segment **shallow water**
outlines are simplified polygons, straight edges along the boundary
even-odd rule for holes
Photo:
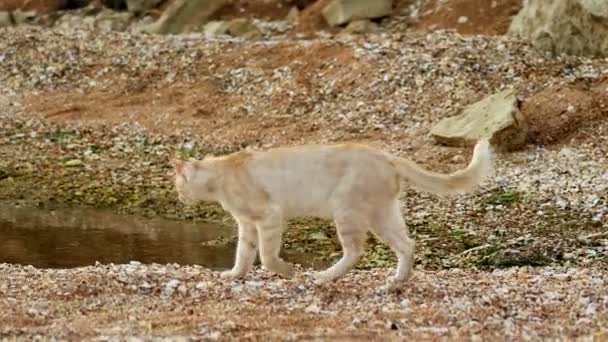
[[[97,262],[118,264],[133,261],[145,263],[176,263],[182,265],[199,265],[216,270],[228,269],[233,266],[236,244],[231,237],[236,233],[235,229],[211,224],[145,218],[127,215],[118,215],[104,211],[87,209],[47,210],[12,208],[0,208],[0,263],[9,263],[34,266],[40,268],[66,268],[93,265]],[[316,260],[309,255],[290,251],[283,251],[286,260],[317,269],[327,266],[325,262]]]
[[[235,243],[205,244],[214,241],[226,241],[232,234],[231,228],[198,223],[182,222],[159,219],[149,219],[123,215],[117,215],[95,210],[71,210],[49,211],[0,208],[0,262],[14,263],[47,268],[65,268],[92,265],[97,261],[104,263],[127,263],[134,260],[144,263],[163,263],[196,264],[214,269],[225,269],[231,267],[234,257]]]

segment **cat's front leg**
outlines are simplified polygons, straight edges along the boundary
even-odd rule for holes
[[[281,246],[281,240],[283,228],[283,222],[280,214],[276,213],[271,215],[258,225],[258,235],[260,247],[260,256],[263,266],[268,270],[286,277],[292,277],[294,273],[293,266],[279,257],[279,253]]]
[[[236,252],[235,263],[231,270],[225,271],[219,275],[223,278],[236,278],[244,276],[252,267],[255,260],[257,245],[257,232],[254,224],[241,220],[237,219],[238,227],[238,240]]]

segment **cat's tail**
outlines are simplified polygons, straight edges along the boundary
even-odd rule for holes
[[[466,168],[449,174],[443,174],[425,170],[412,161],[394,156],[390,156],[391,160],[397,169],[400,176],[411,186],[418,189],[439,195],[459,193],[465,193],[471,191],[493,172],[493,151],[487,139],[479,140],[474,149],[472,160]]]

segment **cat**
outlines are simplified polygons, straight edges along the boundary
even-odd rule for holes
[[[333,219],[343,251],[341,259],[331,267],[315,274],[315,281],[320,284],[338,279],[354,267],[364,252],[366,233],[369,229],[396,253],[398,262],[395,274],[387,282],[386,289],[392,289],[408,280],[413,265],[415,242],[410,236],[400,211],[399,196],[402,182],[416,189],[439,195],[470,192],[492,173],[492,148],[487,140],[481,139],[475,146],[472,159],[466,168],[450,174],[443,174],[425,170],[413,162],[361,144],[316,145],[277,148],[266,151],[243,151],[219,157],[208,156],[201,160],[173,160],[176,188],[179,200],[189,206],[201,201],[215,201],[232,214],[238,225],[238,239],[235,263],[232,269],[221,273],[221,277],[230,278],[242,277],[252,268],[258,246],[262,265],[268,270],[286,277],[293,276],[293,266],[280,258],[281,238],[286,220],[294,217],[311,216]]]

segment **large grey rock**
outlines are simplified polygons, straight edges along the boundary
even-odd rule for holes
[[[126,31],[129,27],[133,18],[131,12],[123,12],[113,11],[107,10],[109,11],[103,11],[96,16],[94,20],[94,26],[99,29],[103,32],[118,31]]]
[[[257,40],[262,38],[262,33],[258,28],[252,21],[245,18],[237,18],[227,22],[228,26],[227,29],[227,33],[235,37],[238,37],[250,40]]]
[[[242,38],[250,40],[257,40],[262,38],[262,33],[253,22],[245,18],[237,18],[229,21],[211,21],[206,24],[204,28],[204,33],[207,38],[211,38],[223,35],[230,35],[230,36]]]
[[[322,9],[322,14],[329,25],[334,26],[345,24],[345,23],[359,19],[369,19],[383,17],[391,14],[392,10],[392,0],[334,0]]]
[[[174,34],[178,33],[196,31],[201,29],[211,16],[228,3],[228,0],[174,0],[157,21],[150,25],[142,29],[151,33],[170,34]]]
[[[514,18],[508,31],[512,35],[530,40],[534,45],[543,50],[556,54],[566,53],[576,55],[601,56],[608,56],[608,1],[604,0],[526,0],[521,10]]]
[[[469,106],[457,115],[443,119],[432,128],[431,134],[439,143],[451,146],[468,146],[472,145],[481,138],[488,138],[493,146],[498,150],[515,150],[524,146],[526,142],[528,127],[526,120],[520,110],[520,103],[513,89],[508,89],[485,98],[480,101]]]
[[[6,11],[0,11],[0,28],[5,27],[9,27],[13,25],[13,20],[10,13]]]
[[[599,17],[608,18],[608,2],[605,0],[579,0],[581,5],[589,12],[593,15]]]
[[[12,18],[15,25],[30,24],[34,23],[37,18],[38,14],[36,11],[23,11],[19,9],[12,13]]]
[[[375,33],[380,31],[379,26],[375,23],[369,20],[360,20],[356,20],[349,23],[339,34],[358,34]]]

